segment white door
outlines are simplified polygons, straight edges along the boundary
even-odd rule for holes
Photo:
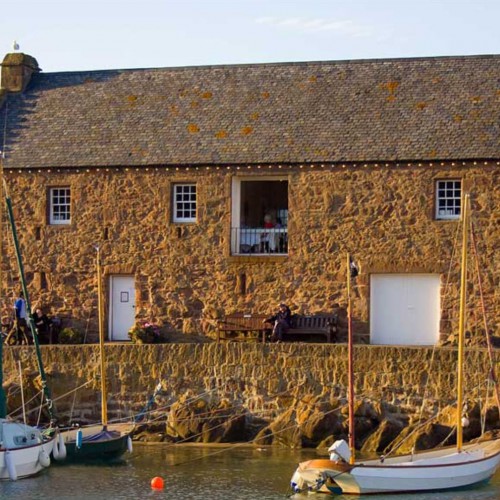
[[[135,285],[133,276],[126,276],[120,275],[110,277],[110,329],[110,340],[117,341],[130,340],[128,336],[128,332],[135,322]]]
[[[374,344],[411,345],[435,345],[439,339],[440,305],[440,276],[436,274],[372,274],[370,278],[370,343]]]

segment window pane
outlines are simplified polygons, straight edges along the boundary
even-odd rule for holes
[[[52,188],[50,191],[50,223],[59,224],[70,224],[70,188]]]
[[[178,184],[174,186],[174,205],[173,209],[174,217],[173,216],[174,222],[196,222],[196,184]]]
[[[461,197],[461,180],[441,180],[436,182],[436,217],[439,219],[455,219],[460,217]]]

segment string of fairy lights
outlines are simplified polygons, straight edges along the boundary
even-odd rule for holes
[[[363,163],[326,163],[276,164],[222,165],[212,165],[154,166],[128,166],[106,167],[101,166],[83,167],[62,167],[52,168],[42,167],[38,168],[20,167],[8,167],[3,170],[11,174],[25,174],[63,172],[81,173],[122,171],[127,172],[133,171],[138,172],[157,172],[161,171],[170,172],[208,171],[212,170],[219,171],[252,171],[281,170],[287,171],[308,169],[313,170],[333,170],[351,168],[389,168],[394,167],[398,168],[426,167],[430,168],[441,167],[470,167],[495,165],[500,166],[500,161],[486,160],[482,161],[473,161],[425,162],[391,162],[375,163],[369,162]]]

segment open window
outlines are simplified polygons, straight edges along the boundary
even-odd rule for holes
[[[232,211],[231,248],[232,254],[249,254],[272,255],[288,253],[288,178],[256,178],[234,177],[232,187]]]

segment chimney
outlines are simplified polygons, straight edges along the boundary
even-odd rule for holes
[[[31,56],[21,53],[8,53],[1,64],[0,94],[2,90],[9,92],[23,92],[26,88],[30,80],[33,73],[41,71],[35,58]]]

